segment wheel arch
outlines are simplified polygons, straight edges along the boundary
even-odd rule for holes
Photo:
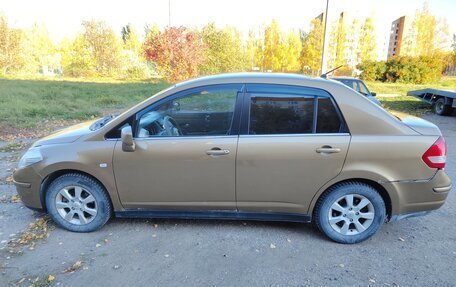
[[[47,190],[52,182],[59,177],[64,175],[67,174],[79,174],[90,177],[91,178],[101,185],[105,190],[108,195],[109,200],[110,202],[111,208],[113,208],[113,204],[112,199],[109,192],[107,188],[104,183],[94,176],[84,171],[75,169],[60,169],[62,170],[57,170],[52,172],[45,177],[41,182],[39,194],[40,194],[40,201],[44,211],[47,212],[46,201],[45,199]]]
[[[444,104],[447,105],[451,105],[453,101],[453,99],[452,98],[440,95],[434,95],[432,102],[432,104],[435,104],[439,99],[443,99],[444,100]]]
[[[316,210],[315,206],[319,199],[323,197],[327,192],[329,190],[334,186],[342,183],[349,182],[356,182],[363,183],[370,186],[376,190],[380,195],[385,203],[386,211],[386,216],[389,221],[392,214],[392,200],[390,194],[384,186],[377,182],[373,180],[364,178],[348,178],[332,183],[326,187],[319,193],[313,199],[308,213],[313,215]]]

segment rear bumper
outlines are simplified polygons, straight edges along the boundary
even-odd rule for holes
[[[432,178],[424,180],[398,181],[383,183],[382,184],[388,191],[392,200],[391,207],[391,219],[396,218],[402,218],[411,217],[424,212],[434,210],[440,208],[444,203],[452,187],[451,181],[447,174],[442,170],[438,170]]]

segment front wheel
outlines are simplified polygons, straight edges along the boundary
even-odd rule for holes
[[[74,173],[63,175],[54,180],[50,185],[46,193],[46,204],[47,210],[52,219],[61,227],[68,230],[76,232],[90,232],[99,229],[108,221],[111,216],[111,206],[109,198],[104,188],[99,182],[88,176],[81,174]]]
[[[379,193],[372,187],[366,184],[357,182],[346,182],[334,186],[327,191],[317,202],[315,214],[315,223],[322,232],[331,239],[339,243],[352,244],[363,241],[375,234],[385,221],[386,213],[385,203]]]

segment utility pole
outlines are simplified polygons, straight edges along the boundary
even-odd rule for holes
[[[327,69],[327,65],[325,55],[327,40],[326,42],[327,28],[328,11],[329,5],[329,0],[327,0],[326,6],[326,10],[324,20],[323,42],[322,52],[321,67],[321,74],[325,73]]]
[[[168,0],[169,16],[168,26],[171,27],[171,0]]]

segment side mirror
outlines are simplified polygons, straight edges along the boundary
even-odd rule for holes
[[[135,144],[132,131],[131,126],[127,126],[123,128],[122,128],[121,132],[122,150],[126,152],[131,152],[135,151]]]
[[[376,95],[376,92],[371,92],[371,95],[374,97],[376,97],[377,93]]]

